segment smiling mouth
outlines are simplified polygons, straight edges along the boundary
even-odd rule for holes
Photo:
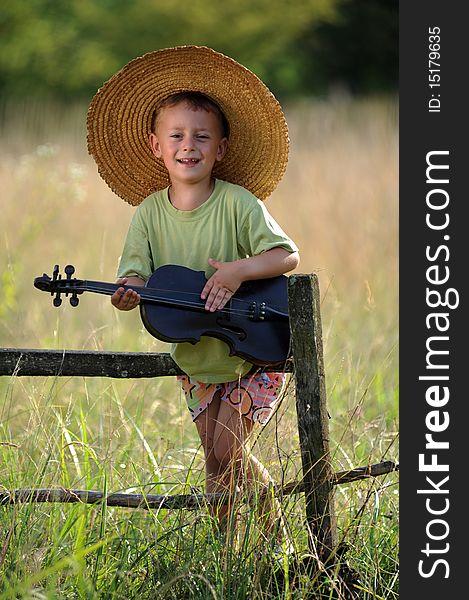
[[[181,159],[177,159],[177,162],[181,164],[190,164],[188,165],[196,164],[200,162],[200,159],[194,158],[185,158]]]

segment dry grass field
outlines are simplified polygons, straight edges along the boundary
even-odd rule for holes
[[[300,273],[316,272],[320,278],[326,378],[334,470],[398,458],[398,400],[398,111],[396,98],[352,100],[340,97],[300,103],[286,107],[291,139],[291,156],[286,175],[268,202],[268,209],[301,248]],[[0,341],[2,347],[147,351],[166,351],[165,345],[152,338],[141,325],[138,311],[119,313],[110,306],[109,297],[84,294],[77,309],[64,302],[60,309],[53,308],[51,298],[32,287],[35,276],[51,272],[54,265],[74,264],[77,277],[113,282],[125,232],[134,209],[113,195],[99,176],[85,146],[83,106],[2,106],[2,132],[0,144],[1,233],[0,256]],[[0,381],[0,487],[57,486],[114,490],[145,489],[150,493],[181,491],[188,485],[203,487],[203,462],[195,431],[183,402],[171,379],[132,381],[3,377]],[[18,512],[13,534],[11,507],[0,511],[0,574],[7,581],[0,598],[12,598],[36,587],[46,598],[137,597],[200,598],[211,597],[242,598],[228,591],[226,579],[204,574],[217,595],[164,595],[150,595],[133,548],[119,554],[90,549],[86,569],[83,549],[100,539],[128,538],[141,546],[145,527],[139,519],[148,518],[166,540],[169,524],[177,537],[179,530],[169,517],[131,517],[116,511],[68,512],[64,509],[29,508],[27,513]],[[341,535],[351,545],[350,559],[363,575],[361,598],[397,598],[397,481],[395,474],[375,481],[338,487],[336,501]],[[257,441],[256,451],[278,480],[296,478],[300,465],[293,394],[287,394],[277,414]],[[198,572],[192,561],[182,554],[173,571],[154,573],[153,588],[170,589],[171,578]],[[292,523],[299,523],[302,502],[298,499],[289,506]],[[194,516],[177,516],[190,529]],[[76,557],[76,564],[69,577],[70,564],[62,557]],[[121,566],[133,556],[134,572]],[[299,597],[291,596],[254,595],[250,597]],[[52,521],[61,533],[52,533]]]

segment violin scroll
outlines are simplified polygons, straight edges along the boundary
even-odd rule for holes
[[[58,308],[62,303],[61,295],[64,294],[68,297],[70,294],[70,304],[75,308],[79,303],[78,294],[84,292],[76,286],[81,285],[81,281],[74,278],[72,280],[72,276],[75,272],[75,269],[73,265],[67,265],[64,270],[66,275],[64,280],[60,272],[59,265],[55,265],[52,274],[52,278],[44,273],[43,276],[35,278],[34,285],[39,290],[49,292],[53,297],[53,305]]]

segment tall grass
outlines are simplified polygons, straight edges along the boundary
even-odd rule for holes
[[[270,211],[301,248],[300,272],[316,272],[320,278],[326,378],[334,471],[390,459],[397,460],[397,100],[330,98],[286,107],[291,137],[291,159],[284,179],[267,204]],[[2,347],[63,348],[144,351],[165,351],[167,347],[144,331],[137,311],[123,314],[111,309],[108,298],[84,294],[77,309],[65,304],[53,309],[50,297],[32,288],[33,277],[52,270],[53,265],[75,264],[78,277],[113,281],[124,237],[133,209],[107,190],[85,148],[84,106],[60,107],[49,104],[2,105],[0,160],[2,243],[0,247],[0,339]],[[0,507],[0,598],[299,598],[340,597],[336,583],[322,572],[294,572],[288,564],[272,569],[272,540],[264,539],[256,526],[255,512],[244,506],[241,539],[228,544],[220,538],[205,508],[195,511],[143,511],[92,505],[28,504]],[[3,377],[0,382],[0,486],[9,489],[24,487],[58,487],[158,493],[204,490],[203,456],[184,401],[171,378],[125,381],[100,379]],[[361,575],[355,590],[359,598],[398,598],[397,557],[398,498],[395,474],[374,480],[337,486],[335,497],[340,537],[348,546],[346,562]],[[255,451],[278,482],[299,478],[301,469],[292,383],[277,413],[256,441]],[[299,561],[309,552],[305,533],[302,496],[284,498],[283,508]]]

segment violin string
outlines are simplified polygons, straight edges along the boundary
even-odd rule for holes
[[[178,290],[167,288],[158,288],[154,287],[148,288],[144,287],[146,288],[141,288],[143,289],[160,292],[167,292],[184,294],[199,297],[200,299],[200,293],[196,292],[192,292],[183,290]],[[253,303],[249,300],[245,300],[237,298],[232,298],[235,300],[240,303],[249,304]]]
[[[200,299],[200,294],[197,292],[193,292],[181,290],[170,289],[170,288],[142,287],[143,290],[153,291],[160,292],[165,292],[195,296]],[[248,305],[252,305],[252,300],[245,300],[232,295],[231,302],[236,302],[242,304]],[[283,309],[282,307],[274,304],[269,304],[269,308],[280,311],[280,313]],[[234,312],[232,308],[230,312]],[[242,314],[247,314],[245,313],[239,313]]]
[[[200,293],[196,292],[192,292],[183,290],[177,290],[169,288],[145,287],[140,288],[149,291],[177,293],[182,294],[194,296],[200,298]],[[250,305],[252,304],[252,300],[246,300],[233,296],[232,300],[237,302],[241,304]],[[269,304],[270,307],[280,311],[283,310],[281,306]]]
[[[180,300],[176,300],[171,298],[163,298],[165,297],[157,298],[156,296],[155,301],[171,301],[174,306],[185,308],[202,308],[205,304],[202,302],[196,302]],[[237,309],[232,307],[230,308],[226,308],[216,311],[217,313],[221,312],[234,315],[245,316],[252,314],[252,311],[244,309]],[[105,293],[109,293],[109,288],[103,287],[99,287],[99,285],[93,285],[92,291]],[[151,290],[154,291],[166,291],[175,292],[175,290],[160,290],[157,288],[142,288],[142,294],[145,295],[145,291]],[[176,292],[177,293],[186,293],[192,295],[199,295],[189,292]],[[247,303],[247,301],[237,300],[239,299],[232,299],[236,301]]]
[[[231,305],[229,308],[216,311],[241,316],[248,316],[252,314],[251,308],[244,309],[240,308],[234,308],[232,303],[242,304],[252,306],[252,301],[240,299],[241,298],[232,297],[229,301]],[[164,292],[189,295],[190,296],[195,296],[200,299],[200,294],[196,292],[177,290],[166,288],[147,287],[141,286],[142,294],[146,292]],[[93,291],[97,291],[106,294],[113,289],[120,287],[115,284],[103,284],[103,282],[97,281],[82,281],[82,285],[90,285],[93,287]],[[201,308],[205,304],[200,300],[197,302],[186,301],[186,305],[183,301],[178,301],[178,306],[184,307],[185,305],[190,308],[194,307]],[[283,313],[283,308],[275,305],[269,304],[269,308]],[[166,298],[162,298],[162,300],[169,300]],[[130,286],[122,286],[126,288]]]

